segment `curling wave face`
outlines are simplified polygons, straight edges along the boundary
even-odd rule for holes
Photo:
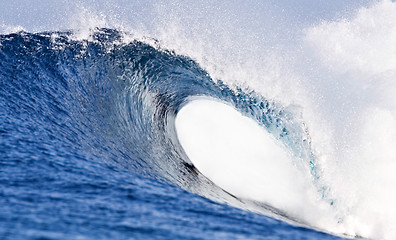
[[[278,168],[280,179],[296,165],[300,166],[300,173],[306,176],[323,199],[325,187],[320,184],[317,166],[311,152],[309,135],[304,125],[294,113],[292,108],[286,108],[275,102],[269,101],[249,89],[231,88],[219,81],[215,81],[191,59],[138,41],[122,43],[123,33],[108,29],[97,29],[90,41],[73,40],[70,32],[59,32],[32,34],[24,32],[1,36],[0,42],[1,68],[2,109],[11,115],[4,122],[5,128],[17,128],[19,132],[27,131],[20,119],[33,122],[36,130],[60,145],[65,144],[64,140],[78,149],[90,149],[88,154],[99,157],[107,164],[146,175],[169,180],[190,191],[221,202],[227,202],[243,208],[263,212],[279,218],[301,222],[307,222],[295,211],[297,202],[300,207],[307,204],[295,196],[282,205],[277,203],[275,191],[281,191],[280,196],[293,196],[287,189],[278,188],[272,184],[274,190],[265,194],[270,197],[255,197],[250,194],[241,195],[229,188],[221,189],[199,171],[190,160],[178,139],[175,127],[175,118],[179,111],[196,97],[205,97],[225,102],[251,120],[255,126],[270,136],[271,141],[288,160],[287,169]],[[70,154],[59,147],[53,154],[57,155]],[[258,179],[251,180],[258,187],[265,183]],[[267,160],[267,167],[278,160],[271,158]],[[263,169],[263,174],[267,175],[269,169]]]
[[[238,24],[233,21],[239,12],[207,14],[198,6],[196,10],[201,18],[196,18],[181,5],[165,5],[160,20],[153,18],[160,30],[144,32],[143,36],[153,36],[162,42],[151,39],[133,40],[137,38],[116,30],[95,28],[98,23],[82,19],[81,24],[83,29],[75,32],[52,32],[33,34],[22,32],[0,36],[0,67],[2,133],[12,132],[15,137],[4,134],[3,149],[15,155],[32,159],[39,158],[28,154],[40,149],[47,155],[66,159],[70,156],[87,159],[99,159],[110,166],[170,181],[189,191],[214,200],[336,233],[383,239],[395,239],[395,174],[395,104],[394,91],[395,63],[394,52],[396,3],[384,0],[336,21],[325,21],[294,26],[294,18],[274,23],[284,16],[283,11],[277,16],[268,15],[268,21],[260,21],[252,28],[249,21]],[[279,188],[260,187],[260,181],[249,182],[252,190],[234,185],[230,188],[211,178],[204,168],[197,169],[192,162],[193,158],[181,139],[183,131],[174,125],[178,115],[193,106],[198,97],[222,102],[242,116],[254,122],[289,161],[284,165],[276,165],[282,172],[277,177],[292,171],[301,179],[293,190],[298,190],[293,194],[279,192]],[[11,151],[19,141],[38,145],[30,149]],[[207,106],[198,117],[215,115]],[[237,123],[225,131],[229,133],[240,127]],[[287,196],[290,201],[280,202],[278,196]],[[262,165],[262,175],[269,176],[266,167]],[[272,167],[280,162],[265,159]],[[267,9],[269,3],[263,3],[262,9]],[[37,139],[45,143],[43,147],[37,143]],[[245,11],[249,20],[251,11]],[[248,29],[237,34],[239,29]]]

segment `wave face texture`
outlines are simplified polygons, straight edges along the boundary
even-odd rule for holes
[[[396,71],[396,3],[389,0],[357,2],[336,0],[330,4],[280,1],[213,3],[204,0],[185,3],[178,1],[136,1],[133,5],[113,7],[114,0],[102,5],[75,5],[81,16],[75,16],[72,4],[65,9],[48,5],[49,10],[58,10],[59,22],[43,21],[42,16],[26,19],[39,25],[24,31],[17,20],[3,23],[6,15],[0,14],[0,144],[0,239],[337,239],[342,238],[375,239],[396,239],[396,160],[396,101],[394,96]],[[59,24],[62,18],[72,26]]]
[[[0,232],[3,239],[36,239],[83,238],[102,239],[115,238],[162,239],[229,238],[280,239],[289,236],[295,239],[306,238],[335,239],[331,236],[294,226],[266,217],[212,202],[185,191],[176,186],[218,201],[243,205],[238,199],[219,188],[199,173],[185,154],[177,139],[174,124],[175,117],[180,108],[195,96],[207,96],[231,103],[242,112],[256,118],[261,124],[280,136],[285,133],[288,123],[301,137],[300,128],[288,122],[285,110],[257,95],[232,90],[220,82],[216,83],[191,59],[158,49],[138,41],[127,44],[119,44],[120,33],[113,30],[99,29],[91,42],[69,40],[70,33],[50,33],[38,34],[20,33],[0,36],[1,130],[1,209]],[[277,210],[251,203],[251,208]]]

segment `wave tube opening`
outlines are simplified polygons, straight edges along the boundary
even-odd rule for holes
[[[243,115],[232,106],[213,99],[199,98],[187,103],[178,113],[175,121],[177,136],[188,157],[199,171],[224,190],[240,198],[253,200],[267,204],[293,216],[301,216],[302,212],[306,212],[315,207],[310,197],[314,194],[311,180],[294,163],[291,154],[264,128],[259,125],[252,119]]]

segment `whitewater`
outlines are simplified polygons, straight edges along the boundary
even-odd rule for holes
[[[396,239],[396,99],[396,3],[390,0],[372,1],[305,1],[297,3],[288,1],[234,1],[226,3],[206,1],[108,1],[104,2],[81,1],[71,4],[61,1],[43,1],[36,3],[5,3],[0,15],[0,135],[0,193],[1,197],[0,236],[5,239],[69,238],[92,239],[329,239],[349,238],[376,239]]]

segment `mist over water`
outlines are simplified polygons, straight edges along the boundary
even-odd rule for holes
[[[345,216],[344,222],[346,226],[359,232],[364,236],[394,238],[395,209],[393,205],[396,196],[394,189],[396,179],[394,173],[396,156],[393,148],[395,141],[395,101],[392,93],[395,86],[395,42],[396,32],[395,19],[396,4],[390,1],[384,1],[367,8],[362,8],[351,18],[322,23],[306,30],[305,45],[313,53],[313,59],[318,62],[315,68],[317,72],[307,83],[311,86],[312,99],[316,101],[314,105],[315,115],[320,115],[321,119],[312,117],[306,119],[317,121],[318,130],[312,126],[313,143],[318,143],[317,156],[323,163],[327,172],[325,177],[339,202],[341,214]],[[320,131],[317,142],[314,135]]]
[[[319,179],[298,188],[310,190],[294,196],[294,201],[310,200],[306,211],[291,211],[293,216],[312,226],[331,232],[378,239],[394,239],[396,235],[396,174],[396,100],[394,96],[396,89],[396,3],[389,0],[377,1],[235,1],[214,3],[210,1],[134,1],[85,1],[69,4],[65,1],[41,1],[35,4],[24,1],[7,2],[0,12],[0,31],[4,34],[22,30],[33,32],[74,29],[74,39],[90,39],[96,27],[114,28],[126,32],[123,41],[128,42],[137,39],[192,58],[216,81],[221,80],[232,88],[239,87],[255,91],[267,99],[275,101],[292,110],[307,127],[318,170]],[[260,201],[260,195],[268,194],[268,188],[254,188],[251,193],[245,191],[243,197]],[[315,188],[315,181],[326,188],[326,199]],[[308,170],[299,169],[300,175],[312,178]],[[294,159],[289,168],[301,164],[301,159]],[[232,187],[232,194],[238,194],[238,187]],[[278,203],[265,202],[274,205]],[[17,12],[17,16],[10,14]]]

